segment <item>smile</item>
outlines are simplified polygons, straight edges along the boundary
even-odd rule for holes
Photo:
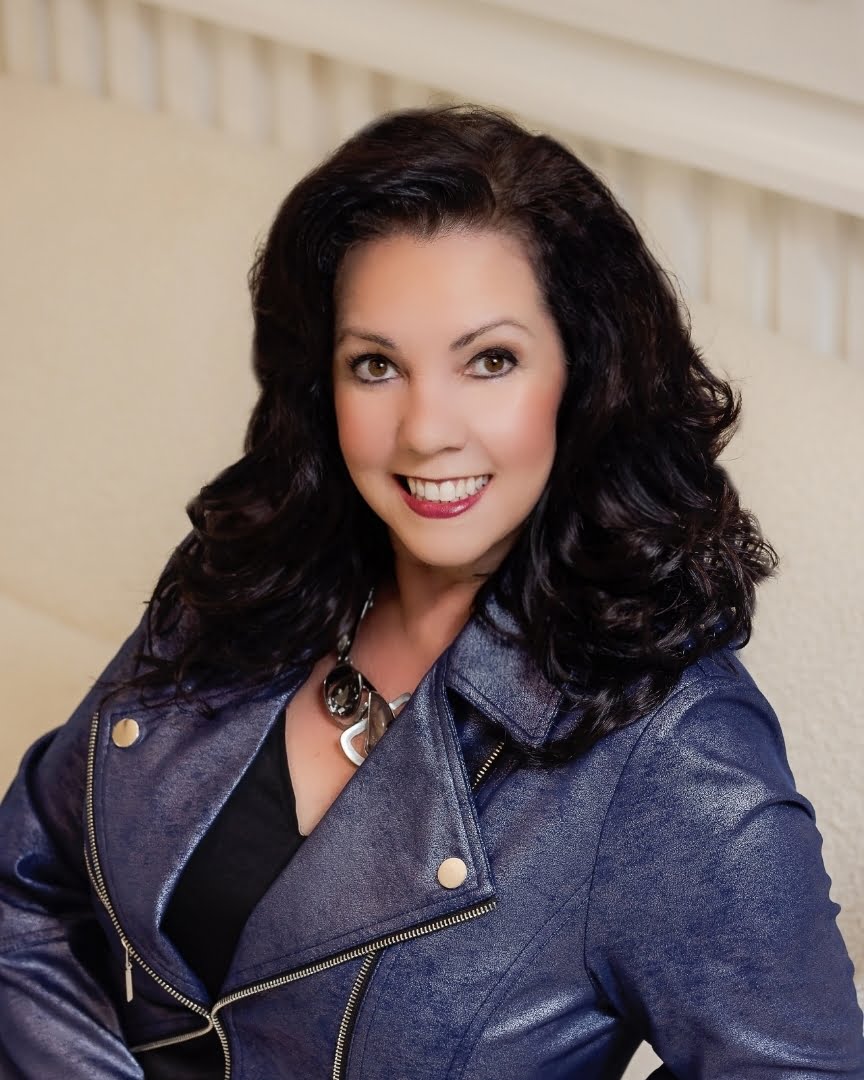
[[[418,499],[431,502],[452,503],[473,495],[487,485],[492,476],[487,474],[483,475],[448,479],[440,481],[426,480],[410,476],[402,478],[411,494]]]
[[[424,518],[451,518],[462,514],[475,505],[482,497],[492,478],[490,475],[434,481],[395,475],[394,479],[401,496],[410,510]]]

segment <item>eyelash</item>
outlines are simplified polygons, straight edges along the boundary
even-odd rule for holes
[[[502,348],[491,348],[475,356],[471,362],[491,357],[504,359],[510,363],[511,367],[504,371],[498,373],[474,377],[484,380],[493,380],[508,374],[518,365],[518,361],[509,350]],[[392,361],[381,354],[367,352],[349,357],[348,364],[352,372],[356,373],[360,364],[368,360],[380,358],[392,365]],[[358,375],[359,381],[366,383],[382,383],[392,381],[388,378],[369,379]]]

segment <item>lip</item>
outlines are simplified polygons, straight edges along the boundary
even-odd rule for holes
[[[394,475],[393,480],[402,498],[410,509],[422,517],[439,519],[455,517],[463,513],[478,503],[480,499],[493,481],[494,477],[490,477],[485,486],[473,494],[452,502],[434,502],[417,498],[402,486],[398,478]]]

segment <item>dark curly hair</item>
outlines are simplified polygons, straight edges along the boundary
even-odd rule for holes
[[[689,319],[665,271],[652,256],[632,219],[597,175],[555,138],[529,132],[505,113],[472,105],[449,105],[390,112],[365,126],[301,179],[284,200],[248,276],[254,311],[254,370],[261,391],[248,425],[243,456],[206,484],[186,508],[193,529],[178,545],[156,584],[147,613],[149,641],[174,639],[172,648],[153,648],[141,684],[170,684],[179,696],[195,681],[241,676],[270,681],[329,652],[354,619],[371,585],[391,570],[393,556],[386,528],[356,491],[339,449],[332,391],[334,284],[341,261],[351,246],[400,232],[426,238],[455,227],[498,231],[520,239],[564,344],[569,374],[557,418],[557,453],[546,487],[503,562],[477,589],[470,614],[486,622],[485,601],[492,593],[521,627],[520,642],[581,718],[570,734],[538,750],[513,744],[527,762],[550,765],[584,752],[602,737],[661,703],[690,662],[725,645],[741,649],[750,639],[756,584],[775,573],[778,559],[717,459],[738,425],[741,403],[731,386],[711,372],[691,340]]]

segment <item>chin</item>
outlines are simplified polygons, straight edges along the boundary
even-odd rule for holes
[[[419,548],[408,545],[401,540],[399,546],[406,557],[413,562],[441,570],[457,570],[469,567],[484,560],[483,553],[469,552],[442,552],[440,546],[434,549],[423,547]]]
[[[487,576],[501,563],[512,541],[511,537],[503,538],[489,545],[466,547],[447,547],[441,544],[420,544],[406,542],[405,538],[395,533],[390,529],[391,541],[397,554],[410,562],[444,572],[450,572],[461,577],[467,577],[477,574]]]

